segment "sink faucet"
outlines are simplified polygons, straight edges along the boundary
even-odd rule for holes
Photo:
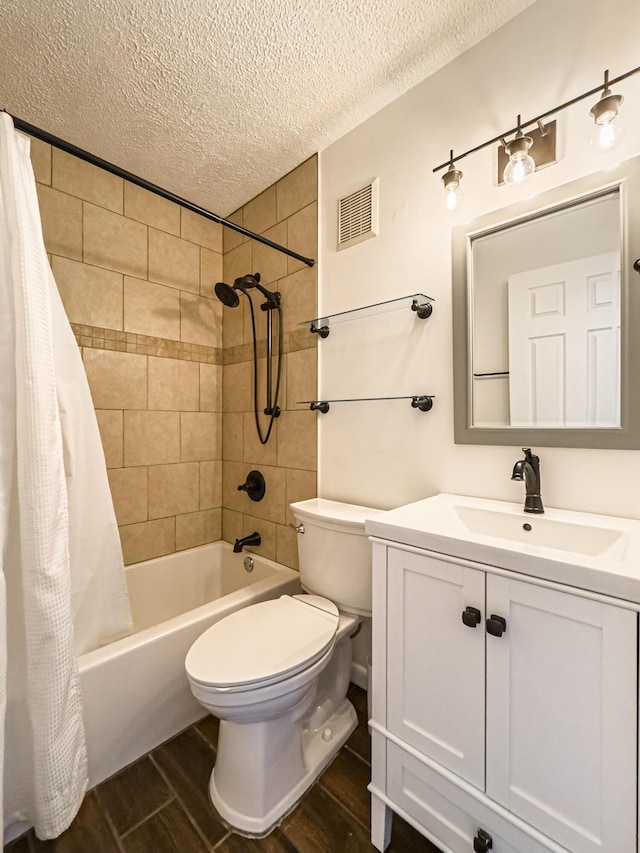
[[[261,536],[257,531],[239,539],[236,539],[233,548],[233,553],[240,553],[245,546],[260,546],[261,542]]]
[[[524,459],[517,461],[514,466],[511,479],[525,482],[525,495],[524,512],[539,514],[545,513],[541,497],[540,461],[538,456],[532,453],[530,448],[522,448],[525,455]]]

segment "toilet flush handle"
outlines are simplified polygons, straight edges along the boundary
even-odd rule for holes
[[[287,525],[294,529],[296,533],[300,534],[304,534],[305,530],[304,525],[301,523],[297,525],[291,524]]]

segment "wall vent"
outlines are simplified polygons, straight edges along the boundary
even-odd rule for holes
[[[340,250],[378,235],[378,177],[338,200],[338,224],[337,249]]]

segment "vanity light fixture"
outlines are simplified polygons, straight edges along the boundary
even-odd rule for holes
[[[452,211],[456,209],[461,199],[461,195],[459,189],[463,173],[459,170],[455,168],[453,160],[453,149],[450,152],[450,166],[446,173],[441,178],[445,189],[446,205],[447,210]]]
[[[589,113],[594,120],[594,124],[589,134],[589,146],[596,150],[607,151],[615,147],[624,134],[624,129],[617,117],[624,96],[611,93],[608,77],[610,71],[604,70],[604,88],[598,102],[594,104]]]
[[[447,209],[455,210],[460,200],[458,189],[463,173],[454,165],[466,156],[499,142],[499,158],[508,155],[510,159],[499,178],[498,183],[503,179],[505,183],[518,183],[542,165],[555,162],[555,133],[550,131],[555,122],[542,124],[548,117],[560,112],[597,93],[602,93],[599,101],[592,107],[590,114],[594,120],[594,143],[605,151],[611,150],[623,133],[617,118],[623,97],[612,93],[610,87],[640,72],[640,65],[609,81],[608,71],[604,71],[604,82],[593,88],[524,122],[519,117],[517,126],[490,139],[454,157],[452,150],[448,160],[432,169],[434,173],[447,170],[441,178],[446,192]],[[538,133],[553,154],[542,159],[538,154]],[[534,159],[528,151],[535,142]],[[538,125],[525,134],[523,129]],[[515,136],[510,142],[506,142],[507,137]]]
[[[505,151],[510,158],[504,170],[503,177],[506,184],[519,184],[536,171],[536,164],[529,152],[534,140],[529,136],[525,136],[521,128],[521,115],[517,116],[517,129],[515,137],[508,143],[503,137],[501,141]]]

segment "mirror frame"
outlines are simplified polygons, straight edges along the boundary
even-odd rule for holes
[[[640,258],[640,156],[614,167],[585,177],[543,193],[535,197],[489,213],[453,229],[452,241],[454,437],[456,444],[508,445],[608,449],[640,449],[640,284],[639,271],[634,270],[634,261]],[[470,286],[473,240],[482,235],[542,215],[544,211],[571,206],[619,186],[621,234],[621,339],[620,404],[621,426],[613,428],[477,427],[471,424],[472,404],[471,330],[469,324],[472,294]],[[633,323],[638,324],[635,333],[631,333]]]

